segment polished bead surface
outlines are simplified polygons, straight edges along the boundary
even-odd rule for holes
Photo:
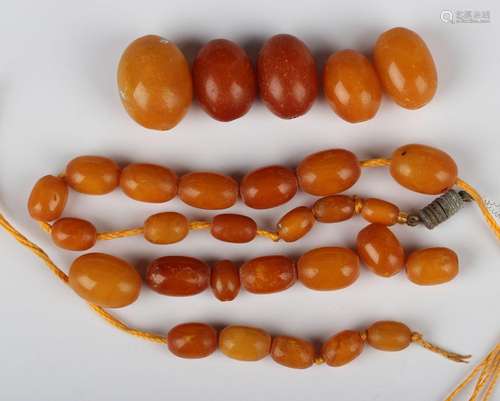
[[[46,222],[54,220],[60,217],[64,210],[67,201],[68,193],[68,189],[67,185],[63,179],[50,175],[46,175],[38,180],[34,186],[29,197],[28,204],[28,212],[33,219]]]
[[[151,216],[144,222],[144,238],[148,241],[155,244],[170,244],[178,242],[185,238],[189,232],[189,222],[185,216],[176,212],[162,212]]]
[[[128,114],[139,124],[146,128],[158,130],[168,130],[177,125],[187,112],[192,100],[192,82],[188,62],[182,53],[175,44],[159,36],[153,35],[147,35],[137,39],[128,46],[122,55],[119,63],[117,77],[121,100]]]
[[[215,351],[217,347],[217,333],[215,329],[207,324],[199,323],[186,323],[175,326],[171,329],[167,336],[167,342],[169,350],[178,357],[192,359],[207,357]]]
[[[212,268],[211,275],[211,286],[214,296],[221,301],[230,301],[236,298],[240,289],[240,283],[239,270],[235,264],[228,260],[216,261]]]
[[[120,186],[124,193],[131,198],[138,201],[154,203],[160,203],[165,202],[175,197],[177,193],[177,176],[172,170],[158,165],[150,164],[130,164],[122,170],[120,177]]]
[[[222,241],[236,243],[243,243],[251,241],[255,238],[257,230],[257,226],[255,221],[249,217],[237,214],[219,214],[213,218],[211,226],[211,234],[216,238]]]
[[[310,231],[315,223],[315,218],[310,208],[305,207],[297,207],[286,214],[278,221],[278,230],[279,238],[287,242],[293,242],[301,238]]]
[[[371,347],[384,351],[399,351],[406,348],[411,342],[412,333],[408,327],[402,323],[393,321],[379,321],[370,326],[367,331],[367,341]]]
[[[322,357],[329,366],[337,367],[342,366],[350,362],[360,355],[364,347],[364,342],[359,332],[351,330],[345,330],[329,338],[323,345],[321,352]]]
[[[314,363],[315,351],[313,344],[311,342],[298,338],[286,336],[276,336],[272,341],[270,354],[273,360],[279,364],[290,368],[303,369],[310,367]]]
[[[52,226],[51,235],[53,242],[58,246],[64,249],[75,251],[81,251],[89,249],[95,245],[96,241],[96,229],[94,225],[86,220],[75,218],[63,218],[56,221]]]
[[[249,292],[259,294],[272,293],[282,291],[288,288],[296,282],[296,276],[295,265],[292,259],[281,255],[274,255],[255,258],[244,263],[240,270],[240,277],[242,286]]]
[[[406,271],[409,279],[416,284],[423,285],[433,285],[445,283],[452,280],[458,274],[459,268],[458,255],[449,248],[439,247],[434,248],[421,249],[411,253],[406,262]]]
[[[119,184],[120,168],[114,161],[108,158],[99,156],[80,156],[70,161],[66,167],[65,178],[69,186],[78,192],[91,195],[99,195],[106,194],[114,190]]]
[[[363,206],[361,210],[361,214],[364,219],[371,223],[377,223],[389,226],[393,225],[397,223],[400,210],[397,206],[389,202],[382,200],[374,198],[368,198],[363,201]]]
[[[270,352],[271,340],[271,336],[263,330],[257,328],[242,326],[227,326],[220,332],[219,339],[219,348],[225,355],[233,359],[244,361],[257,361],[267,356]]]
[[[355,202],[352,197],[345,195],[331,195],[317,200],[312,209],[315,219],[320,222],[325,223],[331,223],[344,221],[350,219],[355,214]]]
[[[212,209],[212,210],[229,208],[234,205],[238,197],[238,183],[231,177],[217,173],[211,172],[193,172],[184,175],[180,178],[178,192],[180,199],[187,204],[194,207],[202,209]]]

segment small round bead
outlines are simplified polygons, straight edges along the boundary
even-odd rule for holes
[[[257,361],[267,356],[270,352],[271,340],[271,336],[261,329],[243,326],[227,326],[220,332],[219,339],[219,347],[222,352],[223,353],[230,358],[242,361]]]
[[[211,273],[211,287],[215,297],[221,301],[231,301],[238,295],[240,288],[240,282],[239,271],[233,262],[226,260],[222,260],[216,262],[213,266]]]
[[[364,342],[359,332],[350,330],[345,330],[329,338],[323,345],[321,352],[322,357],[329,366],[338,367],[346,364],[350,362],[360,355],[364,347]]]
[[[344,221],[350,219],[355,213],[355,202],[352,197],[345,195],[331,195],[317,200],[314,205],[312,210],[316,220],[323,223],[331,223]]]
[[[52,226],[51,235],[53,242],[58,246],[64,249],[75,251],[81,251],[89,249],[95,245],[97,235],[95,226],[88,221],[76,218],[63,218],[56,221]]]
[[[189,224],[187,218],[182,214],[175,212],[164,212],[162,213],[154,214],[147,219],[144,224],[144,238],[148,241],[155,244],[170,244],[178,242],[185,238],[189,232]]]
[[[213,218],[211,226],[211,233],[213,237],[225,242],[240,243],[245,243],[254,239],[257,231],[257,226],[254,220],[247,216],[236,214],[220,214]]]
[[[400,210],[397,206],[389,202],[382,200],[374,198],[369,198],[364,200],[362,209],[361,210],[361,214],[364,219],[371,223],[377,223],[389,226],[393,225],[397,223]]]
[[[51,175],[47,175],[38,180],[32,190],[28,202],[28,210],[30,215],[33,219],[46,222],[54,220],[60,217],[64,210],[67,201],[68,193],[68,189],[67,185],[63,179]]]
[[[297,207],[283,216],[278,223],[278,230],[279,238],[287,242],[293,242],[305,236],[312,228],[315,223],[315,219],[311,209],[304,207]]]
[[[367,341],[369,345],[379,350],[386,351],[399,351],[405,349],[411,342],[412,333],[408,327],[402,323],[393,321],[379,321],[370,326],[367,331]]]
[[[99,195],[106,194],[112,191],[118,186],[119,182],[120,170],[118,165],[112,160],[106,157],[94,156],[80,156],[70,161],[66,167],[65,178],[69,186],[78,192],[91,195]]]
[[[270,354],[273,360],[279,364],[290,368],[303,369],[310,367],[314,363],[315,351],[313,344],[308,341],[298,338],[286,336],[278,336],[273,338],[271,348]]]
[[[273,293],[285,290],[294,284],[296,280],[296,274],[294,262],[288,257],[280,255],[274,255],[255,258],[244,263],[240,270],[240,277],[242,286],[248,291],[252,293],[259,294]]]
[[[182,176],[179,182],[178,194],[181,200],[190,206],[202,209],[209,209],[213,210],[229,208],[236,203],[238,196],[238,183],[231,177],[217,173],[209,172],[193,172]]]
[[[207,357],[215,351],[217,347],[217,333],[215,329],[207,324],[199,323],[185,323],[176,326],[171,329],[167,336],[167,342],[169,350],[175,355],[182,358],[194,359]]]
[[[452,280],[458,274],[459,264],[457,254],[449,248],[440,247],[417,250],[411,253],[408,258],[406,264],[406,271],[409,279],[416,284],[423,285],[432,285],[441,284]]]

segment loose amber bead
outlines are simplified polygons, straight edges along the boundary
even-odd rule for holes
[[[315,223],[315,219],[311,209],[304,207],[297,207],[283,216],[278,223],[278,230],[279,238],[287,242],[293,242],[301,238],[309,232]]]
[[[240,188],[242,198],[247,206],[257,209],[262,209],[271,208],[285,203],[295,196],[298,188],[296,177],[292,170],[281,166],[268,166],[253,171],[249,173],[243,178]]]
[[[28,210],[30,215],[33,219],[46,222],[54,220],[60,217],[64,210],[67,201],[68,193],[68,188],[64,180],[60,178],[51,175],[47,175],[38,180],[32,190],[28,202]]]
[[[385,277],[389,277],[394,275],[401,271],[404,265],[405,257],[405,252],[396,236],[385,226],[380,224],[370,224],[359,232],[357,238],[357,250],[360,257],[364,264],[371,270],[378,275]]]
[[[340,289],[348,286],[355,282],[359,276],[360,269],[358,256],[351,250],[347,248],[333,247],[323,247],[311,250],[302,255],[299,259],[297,265],[298,279],[307,287],[311,289],[324,291]]]
[[[453,159],[446,153],[436,148],[424,145],[414,144],[409,144],[396,149],[392,155],[390,170],[392,177],[401,185],[413,191],[428,194],[437,194],[444,193],[456,183],[458,174],[457,167]]]
[[[268,355],[270,351],[271,341],[271,336],[261,329],[243,326],[227,326],[220,332],[219,339],[219,348],[225,355],[233,359],[244,361],[256,361],[262,359]]]
[[[153,290],[163,295],[176,296],[186,296],[198,294],[208,288],[210,271],[208,265],[201,261],[192,257],[176,256],[166,256],[154,260],[148,267],[146,274],[146,282]]]
[[[288,288],[296,282],[296,274],[294,262],[289,257],[278,255],[274,255],[255,258],[244,263],[240,270],[240,278],[243,286],[248,292],[259,294],[272,293],[282,291]]]
[[[58,246],[64,249],[75,251],[81,251],[89,249],[95,245],[96,241],[96,229],[94,225],[88,221],[76,218],[63,218],[56,221],[52,226],[51,235],[53,242]]]
[[[220,214],[213,218],[211,226],[211,234],[216,238],[222,241],[237,243],[243,243],[251,241],[255,238],[257,230],[257,226],[254,220],[247,216],[236,214]]]
[[[345,330],[329,338],[323,345],[321,353],[322,357],[329,366],[338,367],[346,364],[350,362],[360,355],[364,347],[364,342],[359,332],[350,330]]]
[[[141,288],[141,278],[137,271],[127,262],[111,255],[100,253],[90,253],[81,256],[75,259],[70,267],[68,283],[77,294],[90,303],[109,308],[117,308],[126,306],[132,303],[138,298]]]
[[[278,336],[273,338],[271,348],[270,354],[274,361],[286,367],[298,369],[304,369],[310,367],[314,363],[315,351],[313,344],[308,341],[298,338],[286,336]]]
[[[406,348],[411,342],[412,333],[408,327],[402,323],[393,321],[379,321],[370,326],[367,331],[367,342],[374,348],[384,351],[399,351]]]
[[[459,266],[457,254],[449,248],[440,247],[417,250],[410,254],[406,263],[406,271],[409,279],[413,282],[420,285],[430,285],[441,284],[452,280],[458,274]]]
[[[118,86],[122,103],[130,116],[139,124],[146,128],[161,130],[168,130],[177,125],[187,112],[192,100],[192,82],[188,62],[182,53],[174,43],[155,35],[148,35],[137,39],[128,46],[121,57],[118,68]]]
[[[304,191],[310,194],[318,196],[326,196],[345,191],[356,183],[360,176],[361,170],[358,159],[352,152],[342,149],[331,149],[309,155],[300,163],[297,169],[297,175],[300,187]]]
[[[154,214],[147,219],[144,224],[144,238],[148,241],[155,244],[169,244],[179,242],[187,236],[189,231],[189,224],[187,218],[182,214],[175,212],[164,212],[162,213]]]
[[[238,197],[238,183],[231,177],[217,173],[211,172],[193,172],[182,176],[179,182],[178,194],[182,201],[191,206],[202,209],[223,209],[228,208],[234,205]]]
[[[375,45],[374,52],[374,63],[382,85],[385,90],[394,101],[402,107],[409,109],[417,109],[428,103],[433,97],[437,88],[437,74],[435,65],[431,54],[425,43],[417,33],[405,28],[398,27],[389,30],[380,35]]]
[[[256,96],[256,79],[251,60],[243,49],[233,42],[225,39],[217,39],[209,42],[200,50],[193,64],[193,81],[196,97],[205,111],[216,120],[223,121],[229,121],[239,118],[248,112]]]
[[[364,200],[362,209],[361,210],[361,214],[363,218],[372,223],[377,223],[389,226],[397,223],[400,210],[397,206],[389,202],[382,200],[374,198],[369,198]]]
[[[381,102],[381,87],[374,68],[368,58],[362,54],[353,50],[342,50],[334,54],[329,57],[325,66],[323,77],[324,91],[328,102],[334,111],[342,118],[351,123],[355,123],[365,121],[374,117],[378,110]]]
[[[345,195],[332,195],[320,199],[316,201],[312,209],[315,219],[320,222],[327,223],[341,222],[349,219],[355,214],[355,202],[352,197]]]
[[[122,170],[120,178],[120,186],[124,193],[131,198],[138,201],[154,203],[160,203],[165,202],[175,197],[177,193],[177,175],[171,170],[161,166],[150,164],[130,164]]]
[[[167,342],[169,350],[178,357],[192,359],[207,357],[215,351],[217,347],[217,333],[215,329],[207,324],[199,323],[187,323],[174,326],[167,335]]]
[[[80,156],[70,161],[66,168],[65,177],[69,186],[78,192],[91,195],[100,195],[108,193],[114,190],[119,185],[120,168],[114,161],[106,157],[94,156]]]
[[[238,295],[240,288],[240,282],[239,271],[235,264],[228,260],[222,260],[214,263],[211,273],[211,287],[215,297],[221,301],[231,301]]]

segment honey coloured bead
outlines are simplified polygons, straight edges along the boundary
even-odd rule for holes
[[[274,255],[255,258],[244,263],[240,270],[240,278],[242,286],[248,291],[252,293],[259,294],[273,293],[285,290],[294,284],[296,280],[295,264],[290,258],[280,255]]]
[[[355,213],[355,202],[352,197],[345,195],[333,195],[324,197],[316,201],[312,209],[312,211],[316,220],[323,223],[332,223],[344,221],[350,219]]]
[[[356,358],[362,353],[364,346],[364,341],[359,332],[351,330],[345,330],[331,337],[323,344],[321,352],[322,357],[329,366],[336,367],[342,366],[350,362]]]
[[[241,326],[227,326],[219,333],[219,347],[222,353],[231,358],[242,361],[257,361],[262,359],[268,355],[270,351],[271,341],[271,336],[263,330],[256,328]]]
[[[406,263],[406,270],[408,277],[413,283],[421,285],[433,285],[445,283],[452,280],[458,274],[459,268],[458,256],[455,252],[448,248],[440,247],[423,249],[412,252],[409,256]]]
[[[369,345],[379,350],[386,351],[399,351],[408,347],[412,340],[411,341],[412,334],[410,329],[402,323],[393,321],[379,321],[371,325],[367,330],[367,341]]]
[[[270,354],[273,360],[279,364],[290,368],[303,369],[310,367],[314,363],[315,351],[313,344],[311,342],[298,338],[286,336],[276,336],[272,341]]]
[[[163,203],[175,197],[177,193],[177,176],[172,170],[158,165],[150,164],[130,164],[122,170],[120,177],[120,187],[127,196],[138,201],[153,203]]]
[[[114,161],[108,158],[99,156],[80,156],[70,161],[66,167],[65,178],[69,186],[78,192],[90,195],[101,195],[106,194],[114,190],[119,184],[120,168]]]
[[[76,218],[63,218],[58,220],[53,224],[51,232],[51,237],[54,243],[61,248],[74,251],[81,251],[89,249],[95,245],[97,236],[95,225],[85,220]]]
[[[148,241],[155,244],[170,244],[178,242],[185,238],[189,232],[189,222],[185,216],[176,212],[164,212],[162,213],[154,214],[147,219],[144,224],[144,238]]]
[[[374,198],[369,198],[364,200],[362,209],[361,210],[361,214],[364,219],[371,223],[377,223],[389,226],[393,225],[397,223],[400,210],[397,206],[389,202],[382,200]]]
[[[211,286],[214,296],[221,301],[230,301],[236,298],[240,289],[240,282],[239,271],[233,262],[226,260],[222,260],[215,263],[212,268],[210,280],[211,280]]]
[[[181,358],[195,359],[207,357],[215,351],[217,347],[217,333],[215,329],[207,324],[199,323],[185,323],[176,326],[171,329],[167,336],[167,342],[169,350],[175,355]]]
[[[305,236],[312,228],[315,223],[315,219],[311,209],[304,207],[297,207],[283,216],[278,223],[278,230],[279,238],[287,242],[293,242]]]
[[[46,175],[38,180],[34,186],[29,197],[28,204],[28,212],[32,218],[39,221],[48,222],[59,218],[63,212],[67,201],[68,193],[68,189],[67,185],[63,179],[50,175]]]
[[[247,216],[236,214],[220,214],[213,218],[211,226],[211,233],[213,237],[225,242],[240,243],[245,243],[254,239],[257,231],[257,226],[254,220]]]
[[[228,208],[232,206],[236,203],[238,196],[238,183],[231,177],[217,173],[211,172],[193,172],[185,175],[180,178],[178,190],[178,195],[183,202],[193,207],[204,209],[215,210]]]

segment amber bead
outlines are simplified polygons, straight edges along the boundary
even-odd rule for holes
[[[255,238],[257,230],[257,226],[254,220],[247,216],[236,214],[220,214],[213,218],[211,226],[211,234],[216,238],[222,241],[236,243],[243,243],[251,241]]]
[[[177,175],[171,170],[161,166],[150,164],[130,164],[122,170],[120,178],[120,186],[124,193],[131,198],[138,201],[154,203],[160,203],[165,202],[175,197],[177,193]]]
[[[88,221],[76,218],[63,218],[56,221],[52,226],[51,235],[53,242],[58,246],[64,249],[75,251],[81,251],[89,249],[96,243],[96,229],[94,225]]]
[[[289,368],[302,369],[308,368],[314,363],[315,351],[313,344],[308,341],[298,338],[286,336],[276,336],[272,341],[270,354],[273,360],[278,363]]]
[[[35,184],[31,192],[28,202],[28,210],[30,215],[33,219],[46,222],[54,220],[60,217],[64,210],[67,201],[68,193],[68,188],[64,180],[60,178],[51,175],[47,175],[39,179]]]
[[[359,232],[357,238],[357,250],[360,257],[364,264],[371,270],[378,275],[385,277],[389,277],[394,275],[401,271],[404,265],[405,259],[405,252],[399,241],[393,233],[384,225],[372,223]]]
[[[70,161],[66,167],[65,178],[69,186],[78,192],[91,195],[99,195],[106,194],[114,190],[119,184],[120,168],[114,161],[108,158],[99,156],[80,156]]]
[[[331,149],[309,155],[300,163],[297,169],[297,175],[300,187],[304,191],[310,194],[318,196],[326,196],[345,191],[356,183],[360,176],[361,170],[358,159],[352,152],[342,149]]]
[[[260,294],[271,293],[282,291],[288,288],[296,282],[296,276],[295,265],[292,259],[285,256],[277,255],[254,258],[244,263],[240,270],[240,275],[241,283],[246,290],[252,293]]]
[[[344,221],[349,219],[355,214],[355,202],[352,197],[344,195],[332,195],[320,199],[316,201],[312,209],[315,219],[320,222],[325,223],[331,223]]]
[[[180,178],[178,192],[180,199],[187,204],[194,207],[202,209],[224,209],[233,206],[237,200],[238,196],[238,183],[231,177],[217,173],[211,172],[193,172],[185,175]]]
[[[378,110],[381,102],[381,88],[380,83],[373,66],[368,58],[362,54],[353,50],[342,50],[330,56],[327,61],[325,67],[323,77],[324,90],[327,101],[335,112],[343,119],[351,123],[355,123],[365,121],[374,117]]]
[[[440,247],[417,250],[411,253],[408,258],[406,264],[406,271],[409,279],[413,282],[420,285],[430,285],[441,284],[450,281],[458,274],[459,264],[457,254],[449,248]]]
[[[444,193],[456,183],[457,179],[457,167],[453,159],[446,153],[436,148],[424,145],[415,144],[411,144],[400,147],[393,152],[390,168],[390,172],[393,178],[402,186],[413,191],[428,194],[437,194]]]
[[[287,242],[293,242],[301,238],[309,232],[315,223],[315,219],[311,209],[304,207],[297,207],[283,216],[278,223],[278,230],[279,238]]]
[[[249,173],[245,176],[241,182],[240,189],[242,198],[247,206],[257,209],[263,209],[275,207],[285,203],[292,199],[296,193],[298,188],[296,176],[291,169],[277,165],[260,168]]]
[[[384,351],[399,351],[406,348],[411,342],[412,333],[408,327],[402,323],[393,321],[378,321],[371,325],[367,330],[367,341],[371,347]]]
[[[215,297],[221,301],[231,301],[238,295],[240,288],[240,282],[239,271],[235,264],[228,260],[222,260],[214,263],[211,273],[211,287]]]
[[[187,236],[189,231],[189,222],[185,216],[176,212],[164,212],[162,213],[154,214],[147,219],[144,224],[144,238],[148,241],[155,244],[169,244],[179,242]]]
[[[71,265],[69,273],[68,283],[77,294],[90,303],[109,308],[115,308],[127,306],[132,303],[138,298],[141,288],[141,278],[137,271],[127,262],[111,255],[100,253],[89,253],[76,258]]]
[[[169,350],[175,355],[179,357],[193,359],[206,357],[213,353],[217,347],[217,333],[215,329],[207,324],[199,323],[185,323],[176,326],[171,329],[167,336],[167,342]]]
[[[219,348],[225,355],[233,359],[244,361],[256,361],[262,359],[268,355],[270,351],[271,341],[271,336],[261,329],[243,326],[227,326],[220,332],[219,339]]]
[[[323,345],[321,352],[322,357],[329,366],[338,367],[346,364],[350,362],[360,355],[364,347],[364,342],[359,332],[351,330],[345,330],[329,338]]]
[[[182,53],[174,43],[155,35],[148,35],[137,39],[128,46],[121,57],[118,68],[118,86],[122,103],[130,116],[139,124],[147,128],[159,130],[168,130],[177,125],[187,112],[192,100],[192,82],[188,62]]]
[[[314,290],[334,290],[346,287],[354,283],[359,276],[360,269],[358,256],[351,250],[347,248],[335,247],[324,247],[311,250],[302,255],[297,262],[297,271],[299,280],[307,287]]]
[[[389,226],[394,224],[398,222],[399,208],[395,205],[389,202],[382,200],[374,198],[369,198],[363,201],[363,206],[361,210],[361,214],[363,218],[372,223],[377,223]]]
[[[272,37],[265,42],[258,56],[257,67],[259,90],[262,99],[271,112],[282,118],[289,119],[303,115],[310,109],[318,94],[318,81],[315,61],[310,51],[302,41],[292,35],[280,34]]]
[[[201,261],[192,257],[176,256],[167,256],[156,259],[148,266],[146,274],[146,282],[153,290],[163,295],[176,296],[186,296],[198,294],[206,289],[209,284],[209,277],[210,271],[208,265]]]
[[[250,59],[242,48],[233,42],[225,39],[217,39],[209,42],[200,50],[193,64],[193,83],[196,97],[205,111],[216,120],[223,121],[230,121],[245,115],[251,107],[256,95],[256,76]]]

